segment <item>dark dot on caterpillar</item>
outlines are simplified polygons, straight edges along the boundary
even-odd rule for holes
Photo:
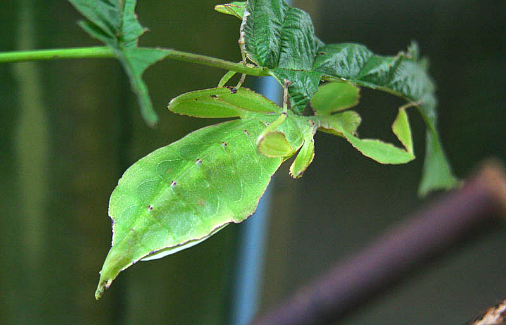
[[[153,206],[149,205],[151,206],[148,206],[148,210],[151,211],[153,210]]]
[[[134,227],[133,229],[132,227],[131,231],[135,231]]]
[[[210,95],[210,97],[215,99],[219,97],[216,95]]]
[[[225,142],[222,142],[222,145],[224,148],[228,146],[229,145]]]
[[[174,181],[172,181],[171,184],[172,187],[176,186],[178,184]]]
[[[198,165],[202,164],[202,160],[201,159],[197,159],[196,162],[197,166]]]
[[[243,130],[244,133],[248,136],[249,136],[249,134],[248,130]]]
[[[265,121],[264,120],[264,124],[267,126],[271,125],[270,124],[269,122]]]

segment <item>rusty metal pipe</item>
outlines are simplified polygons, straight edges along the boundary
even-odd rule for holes
[[[506,215],[506,176],[502,167],[497,161],[488,161],[460,188],[444,195],[438,200],[429,204],[409,217],[403,222],[387,231],[359,253],[336,266],[312,283],[298,290],[293,297],[269,313],[257,318],[251,325],[320,325],[332,323],[366,300],[373,294],[397,282],[405,274],[429,259],[441,253],[450,246],[471,233],[482,224]]]

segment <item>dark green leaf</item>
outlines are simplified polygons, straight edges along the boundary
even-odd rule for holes
[[[156,49],[141,49],[137,47],[138,39],[145,31],[137,19],[135,12],[136,0],[69,0],[79,12],[81,12],[90,21],[82,21],[78,23],[89,35],[103,42],[114,50],[116,56],[120,61],[130,79],[132,89],[137,96],[142,115],[148,125],[153,126],[156,124],[158,118],[152,106],[147,87],[142,79],[143,72],[151,65],[167,56],[169,52],[164,50]]]
[[[288,6],[283,0],[249,0],[241,27],[241,37],[240,42],[242,50],[250,60],[261,66],[269,68],[280,83],[284,86],[284,79],[292,82],[289,91],[293,110],[299,114],[303,112],[308,101],[317,90],[321,73],[311,71],[316,54],[323,44],[314,34],[314,28],[310,16],[302,10]]]
[[[287,80],[291,82],[288,89],[290,95],[290,99],[292,110],[298,114],[302,114],[311,97],[318,91],[318,87],[322,73],[310,71],[301,71],[279,68],[271,70],[271,71],[280,84],[284,85],[284,80]]]

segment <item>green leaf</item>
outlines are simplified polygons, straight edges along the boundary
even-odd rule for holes
[[[267,114],[280,114],[282,109],[273,102],[261,95],[248,89],[243,87],[237,90],[225,87],[223,88],[215,88],[190,92],[179,96],[170,101],[168,108],[174,113],[196,117],[207,118],[224,118],[241,116],[248,112]]]
[[[214,9],[219,12],[222,13],[231,15],[236,17],[242,20],[243,18],[246,6],[246,2],[233,2],[229,4],[217,5],[216,5]]]
[[[69,0],[70,3],[84,16],[90,21],[80,24],[90,35],[101,40],[111,47],[119,49],[137,46],[137,39],[146,31],[138,21],[134,11],[135,10],[136,0],[126,0],[122,1],[114,0]],[[105,34],[107,39],[104,38]]]
[[[116,56],[120,61],[130,79],[131,86],[133,91],[137,96],[141,111],[141,114],[148,125],[154,126],[158,119],[149,96],[147,87],[142,79],[143,72],[151,65],[167,56],[170,51],[158,49],[137,48],[138,39],[145,31],[137,19],[135,12],[136,0],[69,0],[74,7],[90,21],[79,21],[79,25],[91,36],[103,42],[114,50]]]
[[[337,115],[327,116],[324,115],[319,117],[318,120],[320,123],[320,129],[324,132],[344,137],[343,133],[340,130],[344,129],[347,132],[351,134],[355,134],[361,122],[361,117],[357,112],[353,111],[346,111]]]
[[[262,136],[258,142],[258,148],[260,153],[267,157],[285,157],[293,155],[295,151],[290,145],[288,141],[283,133],[278,131],[274,131]]]
[[[241,38],[245,41],[242,45],[244,51],[253,62],[270,69],[278,68],[293,69],[311,69],[318,49],[322,44],[314,35],[314,28],[310,16],[302,10],[288,6],[283,0],[249,0],[241,29]]]
[[[400,108],[397,116],[392,126],[392,130],[393,132],[409,153],[414,153],[413,147],[411,130],[407,114],[405,108]]]
[[[100,279],[96,294],[97,300],[120,272],[140,260],[147,260],[164,256],[192,246],[214,234],[228,224],[241,222],[253,213],[273,174],[287,157],[266,157],[257,150],[257,139],[267,125],[278,119],[279,115],[248,113],[244,118],[202,128],[167,146],[159,149],[138,161],[125,172],[110,198],[109,214],[113,221],[113,236],[112,245],[100,273]],[[303,145],[303,135],[313,129],[313,124],[306,118],[288,114],[286,120],[278,127],[277,132],[284,134],[285,139],[295,152]]]
[[[401,164],[409,162],[416,157],[407,149],[398,148],[391,144],[374,139],[361,139],[354,135],[356,128],[360,122],[360,117],[354,112],[349,111],[332,115],[319,117],[318,120],[325,129],[330,130],[345,137],[352,145],[364,155],[382,164]],[[396,132],[401,130],[407,126],[401,124],[405,122],[399,118],[394,123]],[[403,130],[401,143],[410,143],[411,139],[407,139],[406,136],[411,135],[410,131]]]
[[[291,82],[288,88],[292,110],[301,116],[306,106],[313,94],[317,92],[320,79],[322,74],[318,72],[306,71],[300,71],[279,68],[271,70],[271,71],[280,84],[284,85],[284,80],[287,80]]]
[[[164,58],[169,54],[169,50],[165,50],[150,48],[130,48],[132,49],[127,49],[117,54],[124,69],[129,78],[132,90],[137,96],[138,102],[141,110],[141,114],[148,125],[152,126],[156,125],[158,118],[153,108],[151,100],[149,96],[148,90],[146,85],[142,79],[142,75],[148,67]]]
[[[294,178],[300,178],[304,172],[312,162],[314,157],[314,142],[313,135],[314,134],[310,133],[306,135],[304,143],[290,167],[290,175]]]
[[[458,181],[452,172],[440,142],[438,134],[435,128],[435,116],[431,119],[424,108],[425,107],[418,107],[418,109],[426,123],[428,129],[426,133],[426,152],[423,170],[423,175],[418,192],[420,196],[425,196],[431,191],[439,189],[452,189],[458,182]]]
[[[439,136],[436,130],[436,115],[434,89],[434,85],[428,74],[426,61],[418,61],[418,46],[413,42],[406,53],[400,53],[396,56],[379,56],[374,54],[363,45],[348,43],[326,45],[320,49],[314,65],[314,70],[321,72],[328,76],[334,77],[349,81],[355,84],[385,91],[404,98],[416,105],[425,122],[427,129],[427,145],[423,176],[419,190],[420,195],[424,195],[432,190],[451,188],[456,184],[456,180],[452,173],[448,162],[443,151]]]
[[[318,110],[315,109],[315,115],[327,115],[350,108],[357,105],[359,101],[359,88],[350,83],[346,83],[330,82],[332,83],[327,83],[319,87],[318,90],[311,99],[311,101],[313,108],[318,107]]]
[[[314,34],[314,28],[310,16],[302,10],[288,6],[283,0],[249,0],[241,27],[241,35],[240,39],[241,49],[251,61],[263,67],[269,68],[280,84],[284,86],[284,79],[292,82],[289,91],[293,110],[301,115],[309,100],[316,91],[322,74],[318,72],[311,72],[317,51],[323,44]]]

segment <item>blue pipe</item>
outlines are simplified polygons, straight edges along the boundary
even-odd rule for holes
[[[258,209],[253,215],[240,225],[238,251],[238,255],[235,268],[233,291],[232,292],[231,325],[246,325],[252,320],[258,309],[260,293],[262,273],[264,263],[266,240],[268,229],[268,218],[269,218],[272,195],[272,180],[259,203]],[[264,96],[281,105],[282,99],[282,89],[278,82],[272,77],[265,77],[260,80],[259,91]]]

